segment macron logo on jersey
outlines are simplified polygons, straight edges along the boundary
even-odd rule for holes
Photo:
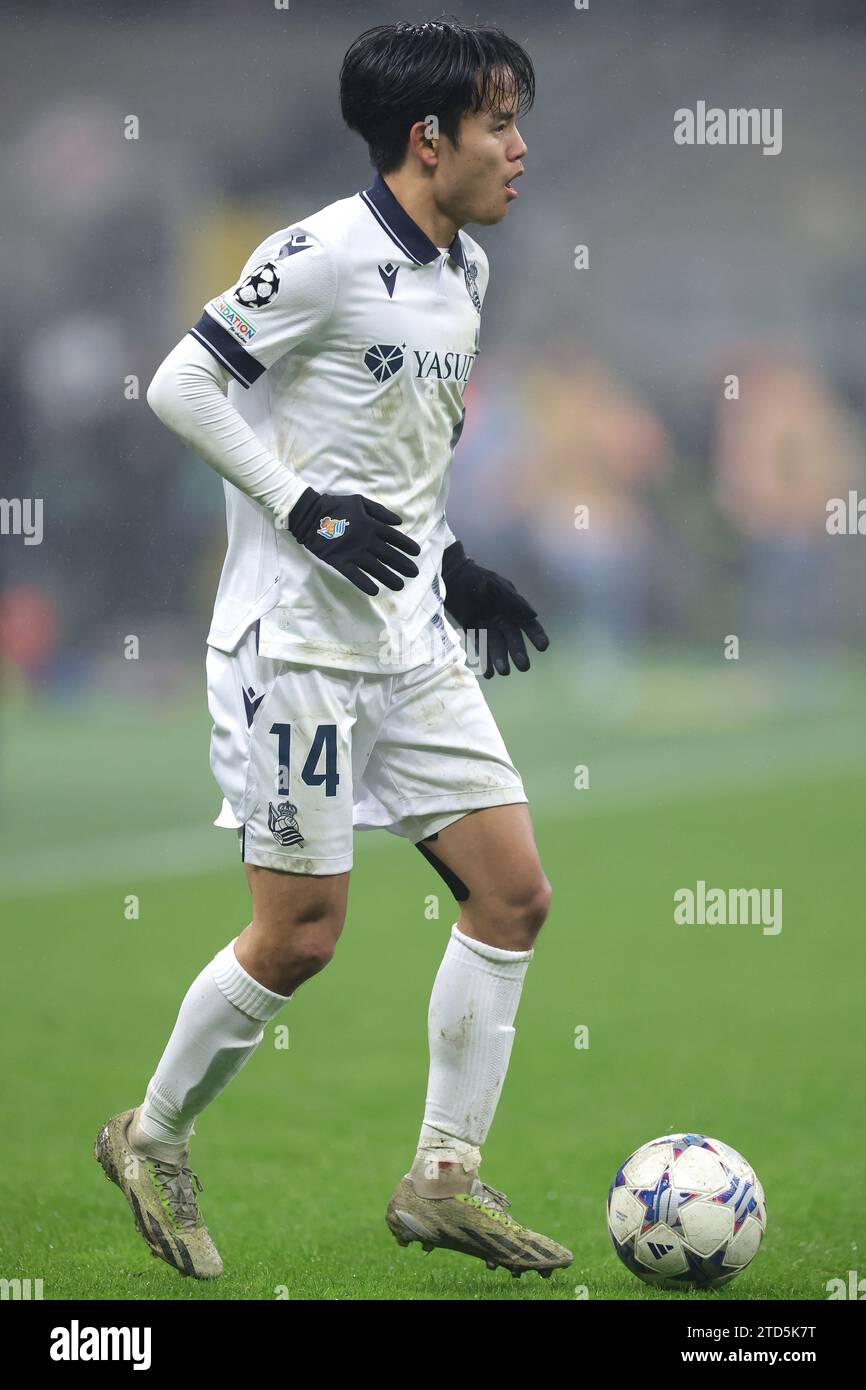
[[[396,282],[396,278],[399,268],[394,266],[390,261],[385,266],[379,265],[378,271],[388,293],[389,298],[393,298],[393,295]]]
[[[243,696],[248,727],[252,725],[253,719],[258,708],[264,698],[264,693],[257,696],[253,687],[251,686],[243,690]]]
[[[297,233],[292,235],[289,241],[283,245],[278,254],[277,259],[281,259],[298,253],[309,248],[312,244],[303,233]]]

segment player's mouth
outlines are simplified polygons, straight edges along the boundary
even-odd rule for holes
[[[512,199],[518,197],[517,190],[512,186],[515,180],[521,176],[524,171],[521,169],[506,182],[505,186],[508,196]]]

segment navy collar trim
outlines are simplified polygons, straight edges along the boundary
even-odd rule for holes
[[[373,215],[396,245],[412,260],[419,264],[427,264],[440,256],[440,251],[425,233],[406,212],[380,174],[377,175],[371,187],[358,193]],[[448,249],[450,256],[465,272],[466,267],[461,238],[457,231]]]

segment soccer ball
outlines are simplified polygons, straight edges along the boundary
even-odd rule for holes
[[[717,1140],[699,1134],[671,1134],[649,1141],[629,1156],[617,1172],[606,1200],[608,1228],[618,1256],[636,1276],[648,1283],[664,1287],[716,1287],[730,1280],[749,1264],[759,1248],[767,1224],[764,1191],[753,1169],[736,1150]]]
[[[270,302],[275,296],[279,287],[279,276],[274,263],[267,262],[252,272],[242,283],[235,292],[235,298],[243,306],[249,308],[261,308]]]

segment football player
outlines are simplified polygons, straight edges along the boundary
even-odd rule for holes
[[[228,1086],[297,989],[329,963],[344,924],[355,829],[384,828],[415,843],[459,904],[429,1006],[430,1081],[416,1150],[387,1207],[387,1224],[399,1243],[455,1249],[518,1274],[566,1266],[572,1253],[512,1218],[507,1197],[479,1176],[481,1157],[510,1061],[520,992],[552,894],[538,854],[524,789],[456,632],[475,631],[485,678],[529,669],[526,638],[541,652],[549,641],[534,609],[511,582],[469,557],[445,519],[450,469],[464,419],[463,394],[478,352],[480,318],[488,280],[488,257],[463,226],[501,222],[516,196],[527,150],[516,121],[534,100],[534,67],[523,48],[497,28],[445,21],[380,25],[359,36],[344,57],[340,82],[342,116],[365,139],[376,173],[371,185],[271,234],[253,251],[235,283],[206,303],[198,321],[159,367],[147,401],[224,479],[229,542],[206,646],[212,769],[224,796],[218,823],[237,830],[253,916],[193,980],[141,1104],[110,1119],[97,1136],[96,1157],[125,1194],[150,1250],[186,1275],[215,1278],[223,1267],[197,1204],[198,1179],[187,1165],[195,1118]]]

